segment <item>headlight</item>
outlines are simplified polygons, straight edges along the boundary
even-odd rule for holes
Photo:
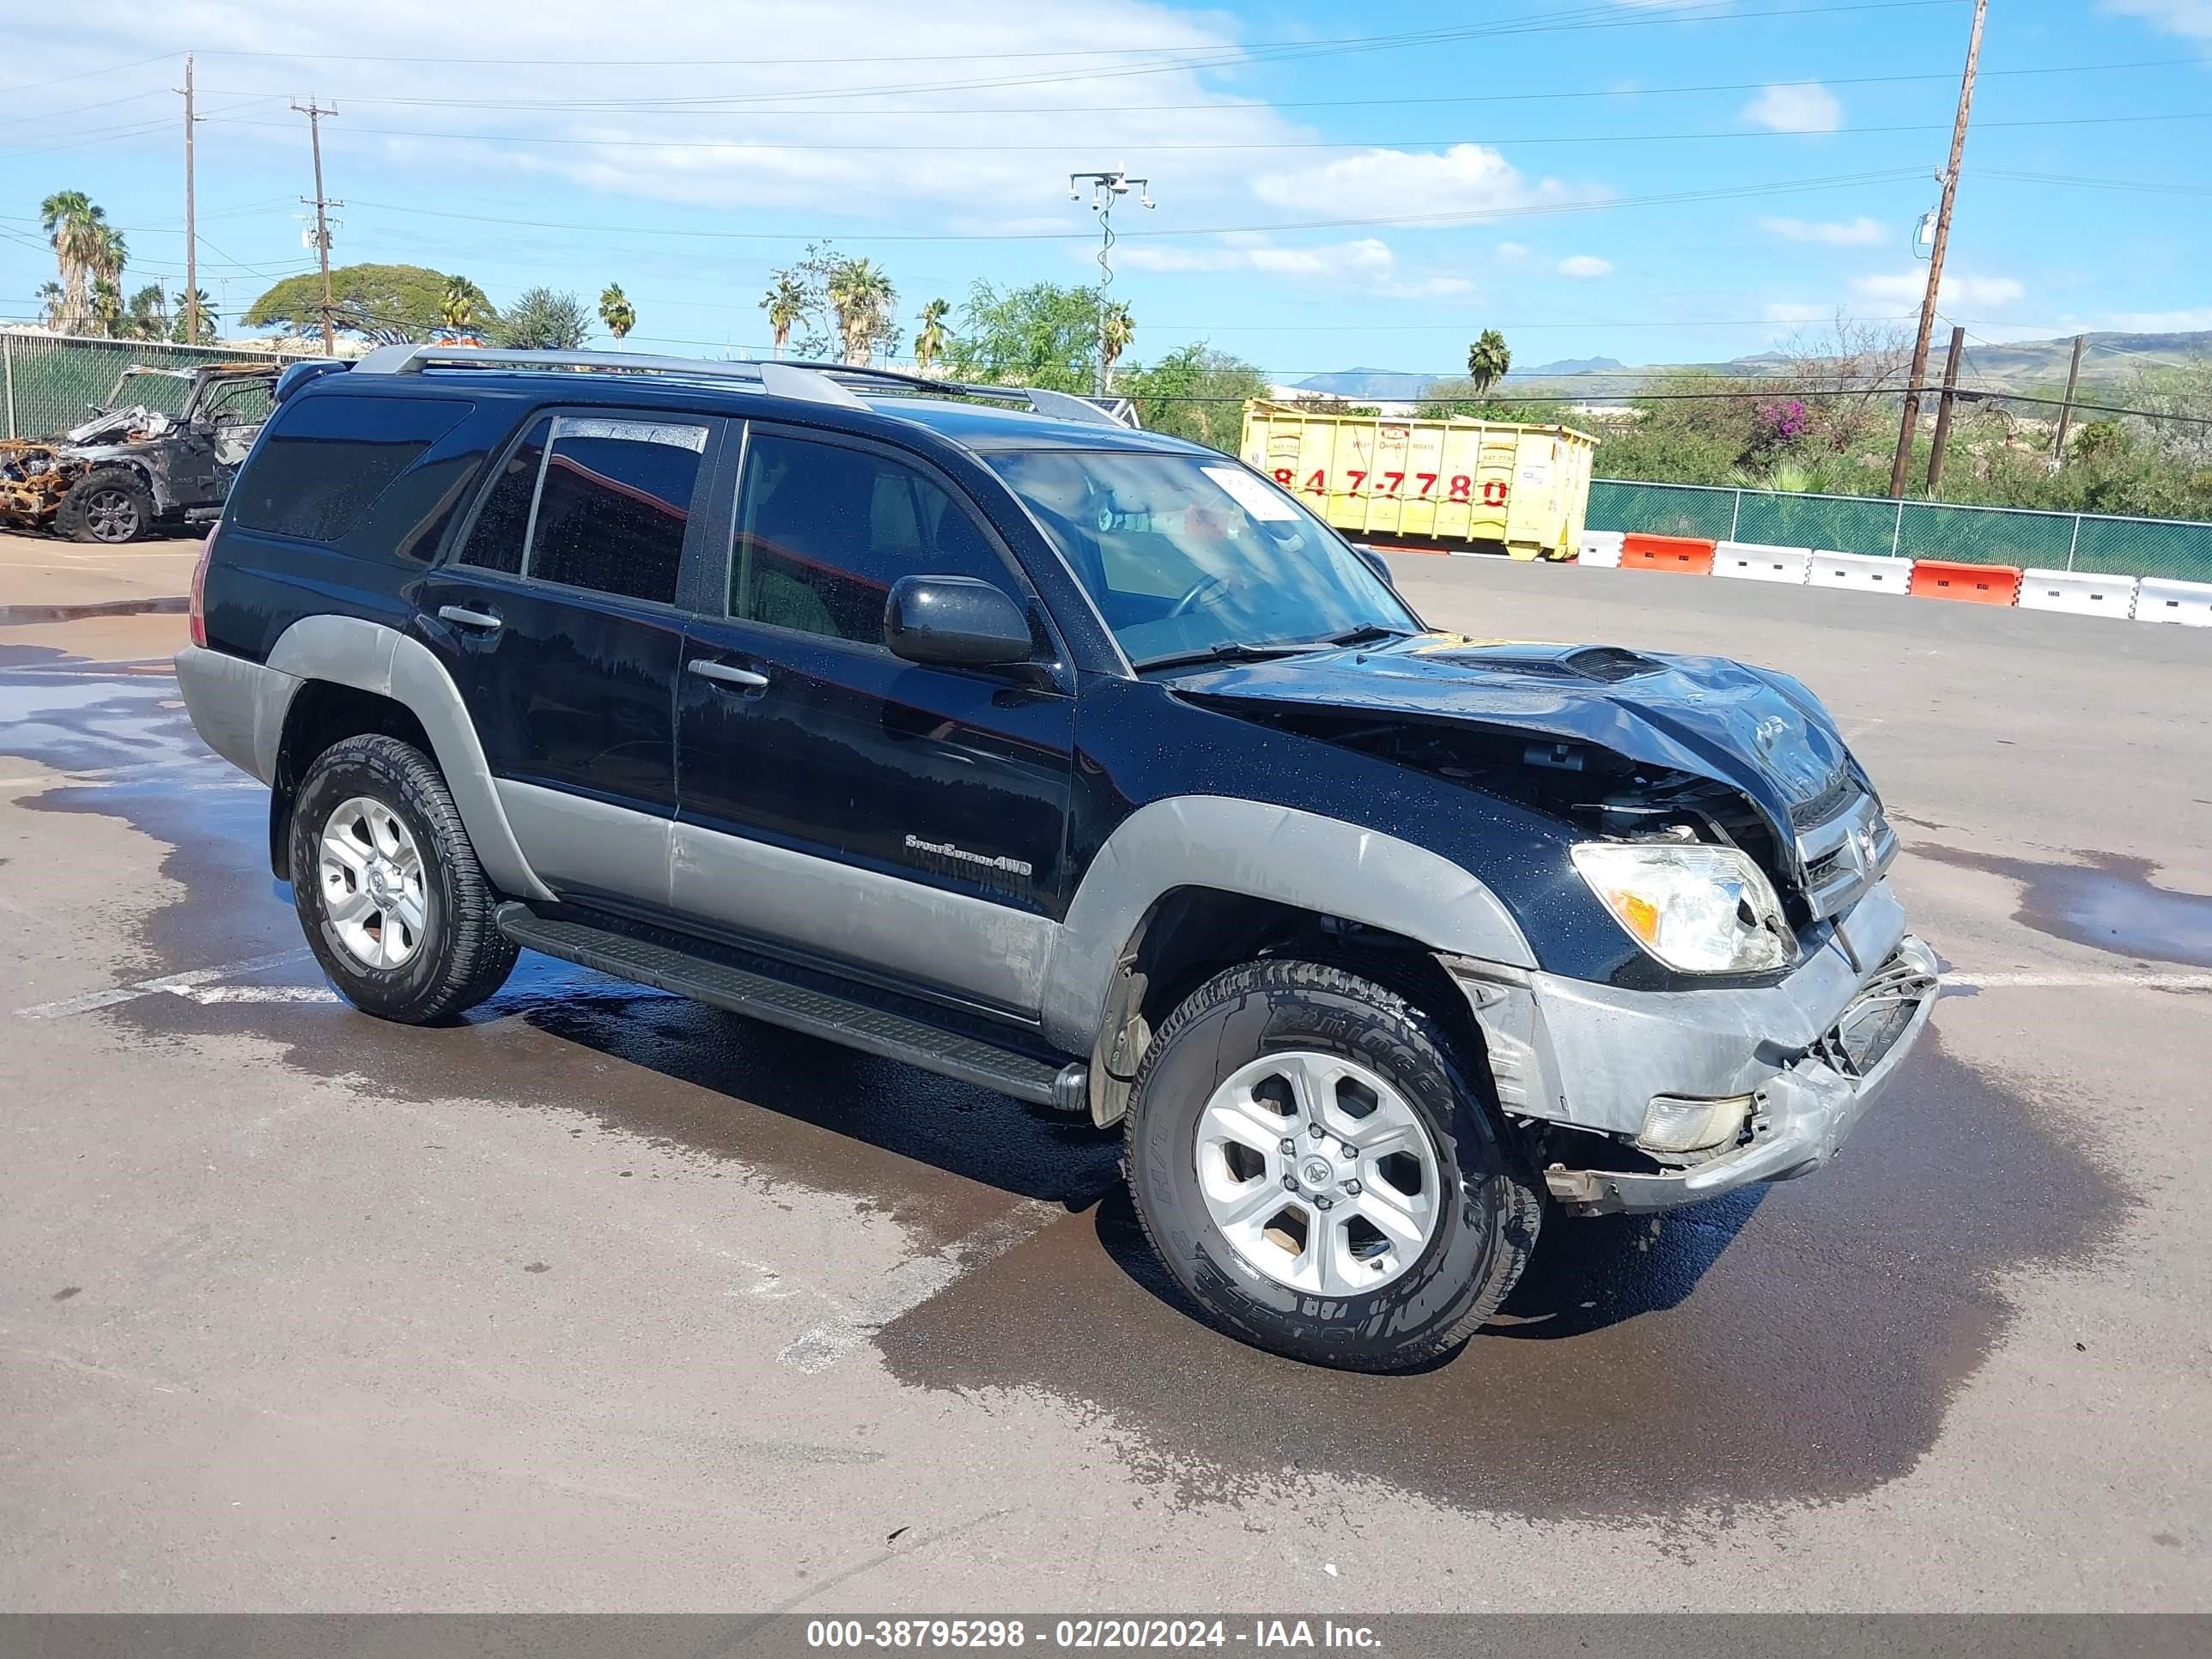
[[[1620,924],[1647,953],[1676,971],[1695,974],[1751,973],[1787,966],[1796,957],[1796,945],[1771,885],[1753,860],[1736,848],[1687,842],[1583,842],[1572,848],[1573,862],[1582,877]]]

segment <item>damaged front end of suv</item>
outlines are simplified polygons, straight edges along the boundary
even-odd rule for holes
[[[1559,933],[1571,908],[1603,913],[1624,945],[1601,977],[1443,957],[1481,1029],[1500,1108],[1530,1134],[1552,1194],[1572,1212],[1656,1210],[1807,1172],[1826,1162],[1889,1080],[1929,1018],[1938,986],[1935,955],[1910,934],[1884,878],[1899,846],[1876,792],[1820,702],[1793,678],[1723,659],[1658,655],[1606,647],[1480,641],[1431,634],[1358,651],[1224,667],[1181,679],[1178,690],[1220,709],[1516,805],[1557,830],[1557,841],[1522,855],[1564,862],[1540,933]]]

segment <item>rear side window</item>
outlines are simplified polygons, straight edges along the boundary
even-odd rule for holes
[[[520,574],[530,515],[551,426],[550,418],[537,420],[521,441],[504,457],[459,556],[463,563],[514,574]]]
[[[334,394],[298,398],[281,410],[230,493],[232,522],[248,530],[325,543],[341,540],[398,476],[472,410],[467,402]]]
[[[562,416],[555,419],[528,545],[525,573],[533,578],[660,604],[673,604],[692,497],[702,467],[708,431],[704,425],[644,420]]]
[[[939,486],[910,465],[872,453],[756,431],[748,441],[741,484],[729,600],[732,617],[825,636],[882,645],[885,603],[890,586],[903,575],[969,575],[994,583],[1016,598],[1005,566],[969,514]]]

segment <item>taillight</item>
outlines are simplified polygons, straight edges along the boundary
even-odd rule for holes
[[[218,526],[211,526],[205,538],[191,581],[189,611],[190,642],[195,647],[206,647],[208,641],[205,617],[205,587]]]

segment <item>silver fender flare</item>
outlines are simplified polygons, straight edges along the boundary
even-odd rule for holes
[[[360,618],[326,615],[303,618],[287,628],[270,653],[266,666],[286,678],[277,684],[282,702],[256,721],[258,736],[268,747],[266,775],[273,775],[275,754],[291,696],[309,678],[332,682],[392,699],[410,710],[423,728],[480,863],[495,885],[507,895],[546,902],[554,896],[532,872],[510,826],[468,711],[453,681],[429,648],[391,628]]]
[[[1277,902],[1396,933],[1441,952],[1516,968],[1535,968],[1535,958],[1516,921],[1491,890],[1472,873],[1425,848],[1328,817],[1237,798],[1189,794],[1152,802],[1133,813],[1111,833],[1087,870],[1053,944],[1047,966],[1041,1012],[1045,1035],[1066,1052],[1089,1054],[1099,1036],[1117,963],[1128,941],[1158,898],[1179,888],[1197,887]]]

